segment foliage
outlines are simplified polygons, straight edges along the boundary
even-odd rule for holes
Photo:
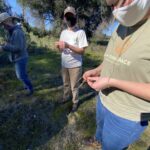
[[[39,37],[44,37],[51,34],[51,31],[45,31],[47,30],[42,31],[44,30],[39,30],[38,28],[34,27],[32,29],[31,27],[31,32],[32,30],[33,34]]]
[[[71,0],[27,0],[18,0],[19,3],[22,4],[23,7],[29,7],[33,15],[36,16],[41,19],[41,22],[43,22],[43,20],[47,20],[51,23],[54,23],[54,29],[57,34],[58,29],[59,31],[61,27],[60,19],[61,20],[63,16],[63,12],[66,7],[70,5],[75,7],[77,12],[78,22],[79,26],[82,28],[84,28],[88,35],[88,36],[92,36],[97,27],[102,21],[103,20],[107,20],[109,17],[111,13],[111,9],[105,5],[105,0],[75,0],[77,1]],[[40,22],[38,20],[38,27]]]
[[[4,4],[3,0],[1,0],[0,3],[0,12],[3,12],[4,10],[5,5]]]
[[[13,13],[11,12],[11,8],[8,4],[7,6],[5,0],[0,0],[0,13],[4,12],[8,12],[9,14]]]
[[[8,6],[7,7],[3,0],[0,0],[0,13],[4,12],[5,11],[9,11],[10,9]],[[5,37],[6,33],[1,27],[0,25],[0,45],[4,43],[5,42],[6,36]],[[9,63],[7,55],[4,53],[0,53],[0,63],[3,64],[4,62],[7,63],[5,62]]]

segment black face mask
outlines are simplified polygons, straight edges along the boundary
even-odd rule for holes
[[[74,27],[75,26],[77,21],[76,17],[70,16],[65,16],[66,20],[66,23],[68,27]]]

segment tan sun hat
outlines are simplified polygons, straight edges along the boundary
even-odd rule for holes
[[[4,22],[6,20],[10,18],[14,18],[15,20],[15,18],[20,20],[20,18],[13,16],[11,16],[6,12],[2,13],[0,15],[0,24]]]
[[[76,12],[74,7],[68,6],[64,11],[64,15],[67,13],[73,13],[71,14],[76,15]]]

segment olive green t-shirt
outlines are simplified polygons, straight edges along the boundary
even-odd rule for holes
[[[103,69],[100,76],[104,76],[121,80],[134,82],[145,83],[150,83],[150,19],[148,19],[144,24],[137,28],[130,28],[124,27],[120,25],[111,38],[104,56]],[[134,121],[141,121],[141,114],[146,113],[150,113],[150,102],[134,96],[124,91],[114,88],[114,90],[113,88],[106,90],[102,91],[99,93],[101,97],[103,105],[109,110],[113,113],[123,118]],[[127,35],[125,39],[124,36],[126,33],[127,33]]]

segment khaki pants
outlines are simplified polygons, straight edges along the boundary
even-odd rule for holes
[[[79,92],[79,88],[78,90],[79,83],[77,83],[80,78],[81,78],[82,74],[82,67],[70,68],[66,68],[62,67],[62,77],[63,79],[64,93],[63,97],[66,101],[70,96],[71,98],[71,93],[72,95],[72,102],[74,103],[78,103],[79,99],[78,98]]]

